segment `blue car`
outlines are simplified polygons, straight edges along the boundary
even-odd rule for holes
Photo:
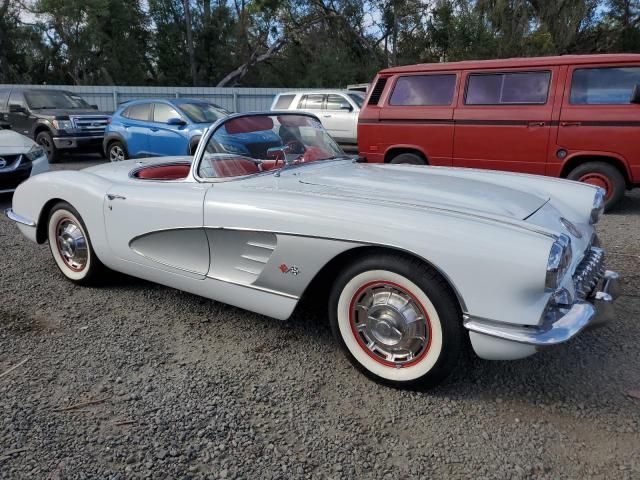
[[[112,161],[120,161],[129,158],[160,156],[193,155],[205,129],[217,120],[231,113],[220,106],[204,101],[195,99],[145,99],[126,102],[120,106],[113,115],[104,135],[103,148],[106,156]]]

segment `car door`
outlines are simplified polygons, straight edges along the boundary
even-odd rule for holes
[[[33,119],[27,105],[26,101],[22,92],[14,90],[13,89],[9,96],[8,105],[8,121],[11,129],[24,135],[30,136]],[[21,108],[21,111],[11,111],[12,106]]]
[[[453,119],[457,88],[459,84],[460,73],[455,71],[433,72],[401,75],[393,79],[389,95],[379,115],[379,123],[384,126],[374,138],[379,152],[385,152],[391,149],[409,149],[423,152],[429,164],[439,166],[451,166],[454,134]]]
[[[151,116],[151,103],[145,102],[143,103],[135,103],[123,111],[122,118],[123,135],[125,139],[127,151],[130,157],[137,157],[149,155],[149,141],[151,134],[150,124]]]
[[[556,78],[558,74],[558,67],[544,67],[535,70],[521,69],[495,71],[465,72],[466,90],[460,97],[454,116],[455,127],[453,165],[463,167],[495,169],[537,174],[545,174],[551,128]]]
[[[640,121],[640,104],[629,103],[635,86],[640,84],[640,64],[613,64],[606,65],[577,65],[569,66],[557,137],[558,147],[571,152],[578,152],[584,154],[611,154],[620,157],[630,163],[636,163],[630,167],[636,178],[640,175],[637,159],[640,159],[640,142],[638,136]]]
[[[203,205],[207,185],[193,182],[179,181],[157,181],[140,179],[114,184],[105,195],[103,209],[108,242],[114,256],[126,264],[135,264],[194,278],[204,278],[209,268],[209,247],[203,227]]]
[[[152,121],[152,125],[150,125],[149,150],[150,154],[160,156],[167,156],[184,155],[188,154],[188,141],[186,131],[186,121],[182,115],[171,105],[164,103],[157,102],[153,104]],[[168,124],[169,119],[181,119],[185,124]]]
[[[347,98],[340,94],[327,94],[320,116],[321,123],[333,138],[339,142],[354,142],[356,137],[354,130],[355,123],[353,118],[358,115],[353,106]]]

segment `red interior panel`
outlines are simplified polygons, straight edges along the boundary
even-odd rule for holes
[[[215,169],[218,177],[232,177],[259,173],[260,170],[258,166],[255,162],[242,158],[231,158],[227,159],[217,159],[212,161],[211,164]]]
[[[137,178],[159,180],[175,180],[185,178],[188,176],[190,169],[190,165],[186,164],[182,165],[162,165],[146,167],[138,171],[135,175]]]

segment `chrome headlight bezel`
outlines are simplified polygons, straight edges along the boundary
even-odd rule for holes
[[[553,243],[551,247],[547,264],[545,284],[546,289],[555,291],[560,285],[571,264],[572,259],[571,240],[569,236],[561,233]]]
[[[600,217],[604,211],[605,202],[606,194],[605,190],[600,187],[596,187],[596,191],[593,202],[592,209],[590,215],[590,224],[594,225],[598,222]]]
[[[36,144],[32,146],[30,150],[25,154],[24,154],[26,158],[30,160],[32,162],[43,156],[47,155],[46,154],[42,146]]]
[[[55,128],[59,130],[71,130],[74,128],[73,123],[70,119],[56,119],[52,121],[52,123]]]

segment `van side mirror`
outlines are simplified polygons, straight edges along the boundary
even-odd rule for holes
[[[89,106],[93,109],[98,110],[98,105],[96,104],[92,104]]]
[[[9,107],[9,112],[12,113],[26,113],[26,109],[22,106],[17,104],[10,104]]]
[[[353,108],[350,104],[346,103],[341,103],[340,106],[340,110],[352,111],[353,109]]]
[[[635,104],[640,104],[640,84],[637,84],[634,88],[631,96],[630,103]]]

